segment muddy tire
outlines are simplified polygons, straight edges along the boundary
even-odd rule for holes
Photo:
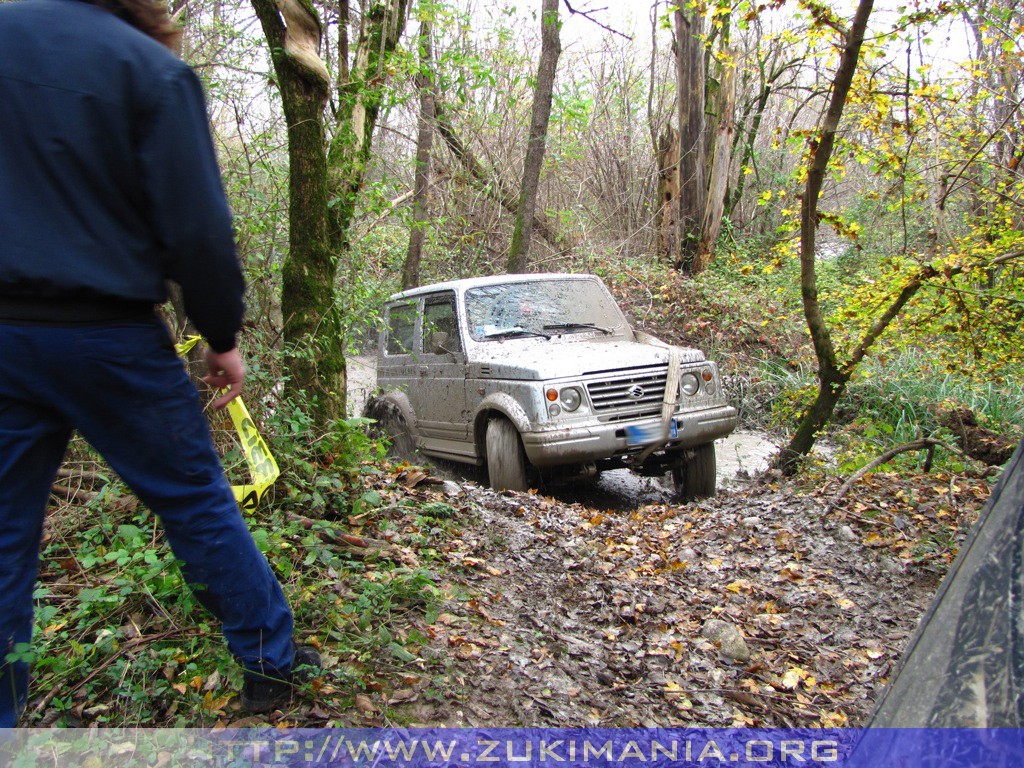
[[[365,411],[367,416],[377,421],[373,431],[378,435],[386,438],[390,443],[389,456],[406,461],[416,458],[416,443],[405,417],[400,408],[392,402],[385,400],[375,400],[369,403]]]
[[[672,470],[672,474],[676,495],[681,501],[687,502],[698,499],[715,496],[716,490],[716,459],[714,443],[707,443],[693,449],[693,456],[677,467]]]
[[[528,476],[528,464],[518,432],[513,424],[504,418],[495,418],[488,422],[485,440],[485,445],[488,477],[490,486],[497,490],[525,491],[529,489]]]

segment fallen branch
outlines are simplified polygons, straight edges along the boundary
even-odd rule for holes
[[[99,494],[79,488],[73,488],[64,484],[56,483],[51,487],[51,492],[69,502],[73,501],[84,504],[88,504],[98,498]]]
[[[92,481],[93,482],[106,484],[110,482],[110,476],[96,472],[83,469],[73,469],[61,466],[56,475],[61,478],[72,478]]]
[[[438,132],[454,156],[469,175],[470,183],[504,208],[509,213],[515,217],[520,203],[518,193],[508,188],[499,175],[487,169],[466,144],[461,140],[448,116],[445,103],[439,98],[436,105],[436,119]],[[532,222],[534,231],[544,239],[552,248],[561,253],[567,252],[571,247],[564,236],[544,218],[535,214]]]
[[[300,523],[305,529],[315,533],[321,540],[344,548],[349,552],[360,557],[373,555],[404,563],[408,563],[411,553],[404,549],[382,540],[342,533],[324,525],[324,521],[316,520],[294,513],[287,513],[287,519]]]
[[[952,453],[963,455],[961,451],[941,441],[931,438],[923,438],[895,447],[873,460],[849,477],[825,507],[825,514],[831,513],[842,499],[860,479],[878,467],[888,462],[898,455],[908,452],[920,450],[929,450],[929,456],[928,463],[930,467],[932,453],[936,447],[940,447]]]

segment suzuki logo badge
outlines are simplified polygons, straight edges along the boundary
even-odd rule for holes
[[[643,387],[637,384],[638,385],[634,385],[627,390],[627,396],[632,399],[638,399],[642,398],[645,393]]]

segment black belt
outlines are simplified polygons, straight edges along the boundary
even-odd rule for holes
[[[80,324],[145,321],[154,318],[154,304],[150,302],[99,298],[67,297],[63,298],[20,297],[0,296],[0,323],[13,324],[72,325]]]

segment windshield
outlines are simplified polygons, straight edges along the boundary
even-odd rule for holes
[[[468,327],[472,338],[477,341],[517,338],[548,337],[561,334],[592,333],[606,334],[619,329],[625,324],[623,316],[604,286],[595,280],[576,279],[572,280],[549,280],[493,285],[468,290],[465,297]]]

